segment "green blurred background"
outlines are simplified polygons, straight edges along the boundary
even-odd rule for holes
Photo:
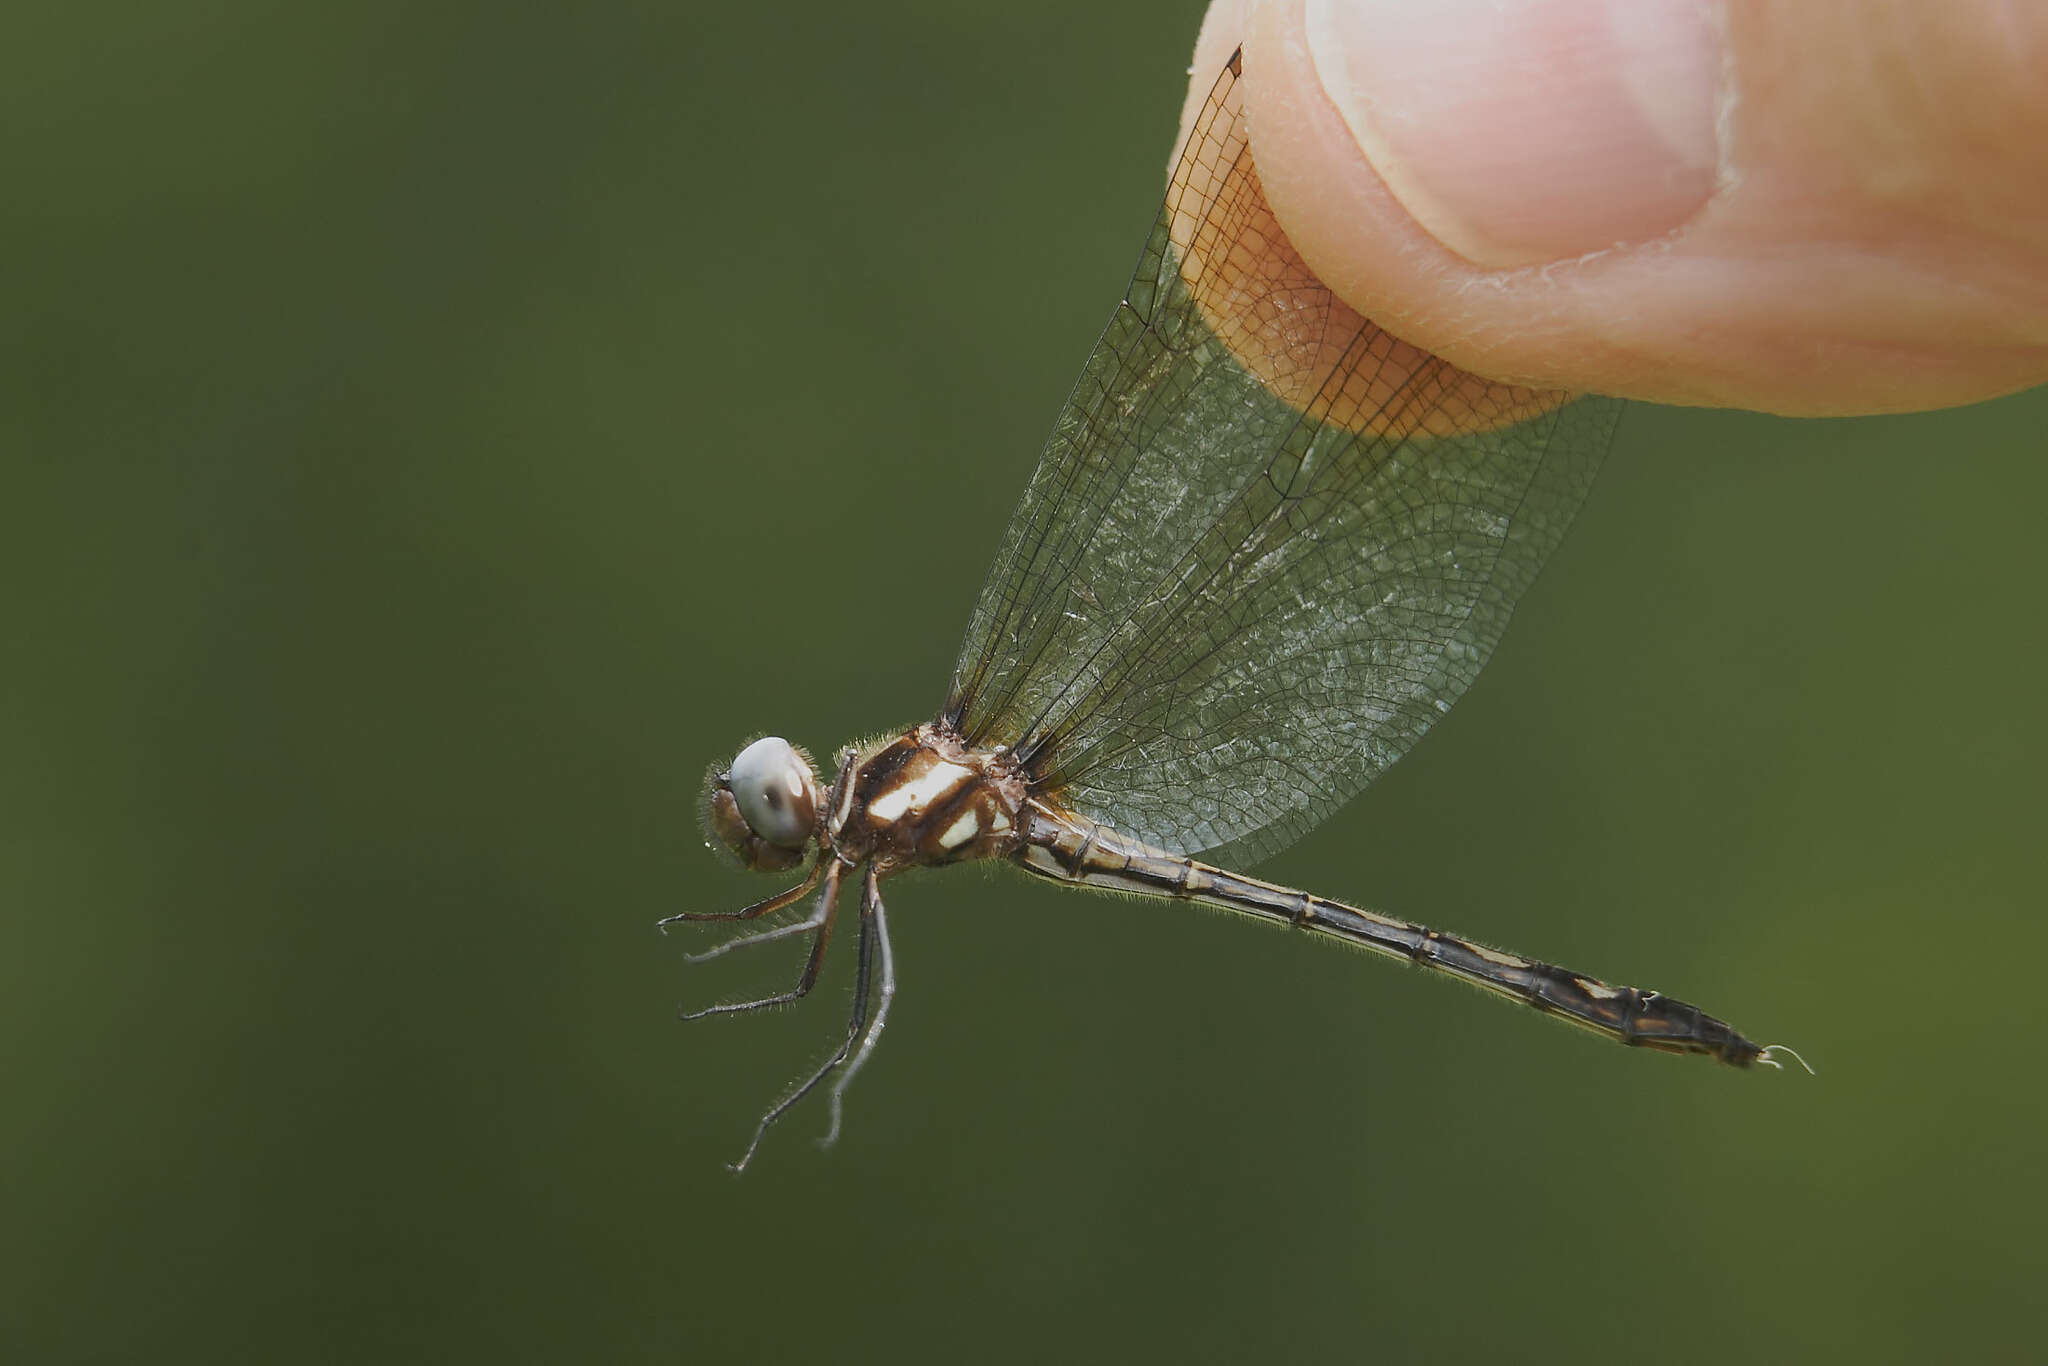
[[[842,1022],[849,955],[804,1009],[684,1026],[675,1008],[784,983],[795,951],[687,969],[658,915],[735,906],[766,889],[704,851],[693,821],[702,768],[769,728],[820,750],[933,711],[995,537],[1155,208],[1200,7],[1192,1],[802,8],[215,3],[12,8],[0,27],[9,190],[0,551],[10,589],[0,739],[5,1124],[0,1329],[10,1360],[1272,1359],[1650,1356],[1672,1360],[2021,1358],[2041,1322],[2042,767],[2044,392],[1929,417],[1816,423],[1634,407],[1590,505],[1480,685],[1414,756],[1267,873],[1708,1005],[1760,1039],[1799,1044],[1821,1075],[1746,1073],[1607,1046],[1435,980],[1220,917],[964,871],[904,879],[891,895],[902,994],[837,1150],[815,1151],[821,1109],[793,1115],[742,1180],[727,1173],[761,1108],[827,1046]]]

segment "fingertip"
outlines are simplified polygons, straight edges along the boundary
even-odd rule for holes
[[[1242,6],[1246,104],[1253,151],[1265,193],[1288,237],[1310,269],[1348,304],[1389,331],[1478,374],[1541,388],[1593,389],[1587,377],[1612,373],[1620,358],[1600,354],[1603,345],[1585,335],[1570,304],[1580,272],[1572,268],[1489,270],[1458,254],[1418,222],[1381,177],[1322,88],[1307,35],[1303,0],[1270,0]]]
[[[1203,91],[1232,46],[1243,41],[1245,100],[1253,154],[1276,218],[1310,269],[1347,303],[1391,332],[1476,373],[1521,384],[1795,414],[1901,411],[1975,400],[2040,382],[2048,367],[2048,241],[2018,229],[2045,196],[2041,148],[2008,146],[1999,172],[1967,164],[1981,112],[1944,143],[1932,137],[1933,118],[1915,118],[1896,135],[1913,143],[1867,145],[1900,65],[1920,79],[1967,60],[1899,57],[1931,40],[1897,37],[1891,56],[1865,52],[1857,69],[1831,71],[1826,100],[1804,83],[1785,80],[1785,53],[1829,44],[1829,37],[1731,24],[1734,136],[1709,201],[1675,231],[1532,264],[1492,266],[1448,244],[1442,222],[1426,224],[1388,181],[1329,91],[1308,23],[1317,0],[1234,0],[1211,9],[1192,82]],[[1984,186],[2004,196],[1976,222],[1961,221],[1965,207],[1985,205]],[[1525,193],[1542,194],[1544,146],[1523,147],[1538,169]],[[1783,24],[1821,22],[1796,7]]]
[[[1718,33],[1700,0],[1633,0],[1625,7],[1517,0],[1303,0],[1301,34],[1319,88],[1383,183],[1417,223],[1454,253],[1480,267],[1502,269],[1568,259],[1672,232],[1696,215],[1714,190],[1719,167],[1718,110],[1725,62]]]

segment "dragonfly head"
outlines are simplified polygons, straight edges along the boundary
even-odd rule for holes
[[[796,866],[818,827],[818,791],[813,765],[805,752],[778,737],[768,736],[747,744],[724,770],[715,766],[707,775],[704,817],[707,833],[733,852],[747,869],[772,871]]]

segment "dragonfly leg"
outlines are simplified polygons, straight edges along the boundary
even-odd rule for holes
[[[796,986],[789,991],[761,999],[717,1005],[679,1015],[681,1020],[691,1020],[720,1015],[742,1013],[789,1003],[802,999],[815,985],[831,935],[842,865],[834,858],[825,876],[817,915],[818,925],[811,951]]]
[[[837,1141],[841,1128],[844,1094],[873,1051],[884,1028],[895,991],[892,948],[886,922],[885,910],[871,869],[868,893],[878,951],[879,981],[875,1014],[860,1041],[859,1047],[836,1080],[830,1093],[830,1125],[819,1146],[828,1147]]]
[[[821,927],[825,911],[821,906],[804,920],[728,940],[702,952],[685,955],[683,961],[688,964],[699,964],[716,958],[737,949],[773,942],[807,933]]]
[[[678,923],[741,921],[756,919],[786,907],[809,893],[818,884],[828,859],[821,856],[803,881],[792,887],[736,912],[680,912],[657,921],[657,928],[666,934],[668,925]]]
[[[846,1060],[865,1030],[880,907],[877,872],[869,865],[861,902],[856,977],[852,1012],[846,1036],[835,1052],[802,1082],[777,1102],[762,1116],[744,1154],[730,1167],[735,1173],[744,1171],[770,1128]]]

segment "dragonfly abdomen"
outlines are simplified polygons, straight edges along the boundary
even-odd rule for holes
[[[1734,1066],[1749,1066],[1766,1052],[1721,1020],[1688,1003],[1652,991],[1612,984],[1557,966],[1497,950],[1469,940],[1158,850],[1097,823],[1033,802],[1029,829],[1013,857],[1030,871],[1058,881],[1200,902],[1259,918],[1310,929],[1381,954],[1449,975],[1622,1043],[1666,1052],[1707,1054]]]

